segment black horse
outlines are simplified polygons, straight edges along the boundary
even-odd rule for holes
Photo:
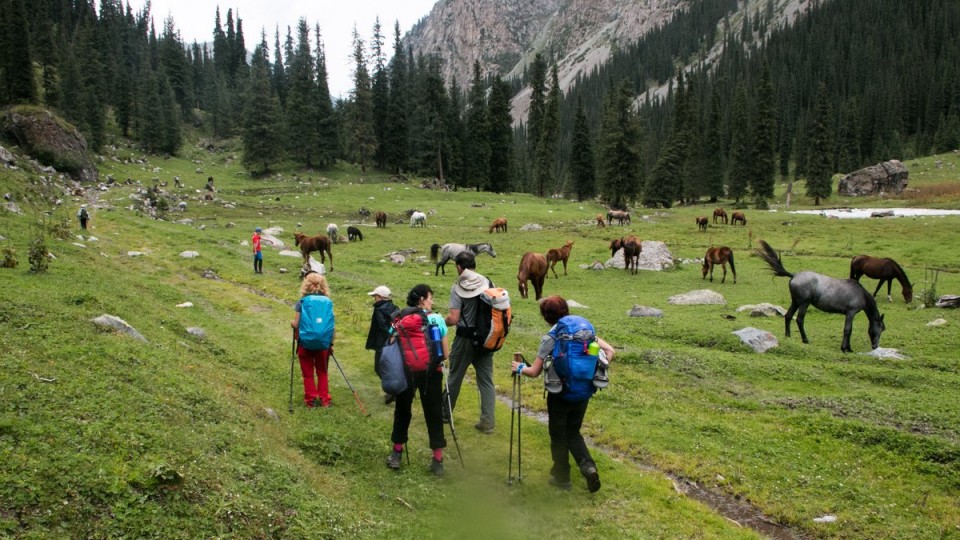
[[[805,333],[803,324],[806,311],[811,304],[826,313],[840,313],[846,316],[841,347],[841,352],[852,352],[850,341],[853,319],[858,312],[864,311],[869,319],[868,332],[873,350],[878,347],[881,334],[885,330],[884,317],[878,310],[875,299],[854,279],[837,279],[809,271],[802,271],[795,274],[788,272],[783,266],[780,256],[765,241],[759,240],[761,248],[756,254],[769,265],[775,276],[790,277],[789,286],[791,297],[791,304],[785,316],[785,335],[789,338],[791,320],[796,312],[798,326],[803,343],[809,343]]]
[[[348,236],[349,241],[363,241],[363,235],[360,229],[354,226],[349,226],[347,230]]]

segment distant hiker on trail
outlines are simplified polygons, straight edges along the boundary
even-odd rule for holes
[[[366,343],[365,348],[374,351],[374,365],[375,371],[380,377],[380,360],[383,347],[389,338],[392,321],[399,311],[397,307],[392,301],[392,291],[382,284],[366,294],[373,297],[374,301],[372,317]],[[384,394],[384,404],[392,403],[397,396],[389,394]]]
[[[256,227],[251,241],[254,258],[253,260],[255,273],[262,274],[263,261],[262,250],[262,236],[261,238],[262,228]]]
[[[445,412],[445,420],[453,413],[468,366],[473,365],[480,396],[481,416],[475,428],[486,434],[492,434],[495,426],[495,406],[496,396],[493,378],[493,351],[488,351],[474,345],[473,340],[481,302],[473,300],[494,284],[488,278],[476,272],[475,254],[468,250],[456,255],[455,262],[459,276],[451,289],[449,312],[445,320],[447,325],[456,326],[456,332],[450,355],[449,387],[450,399],[450,410]]]
[[[210,192],[214,192],[216,191],[214,187],[214,177],[210,176],[205,186],[205,189]]]
[[[302,296],[294,306],[296,314],[290,325],[296,330],[295,336],[298,341],[297,352],[303,378],[304,400],[308,408],[329,407],[331,403],[328,380],[328,361],[333,349],[335,334],[335,318],[333,312],[333,303],[329,296],[329,289],[325,277],[318,273],[310,273],[302,280],[300,291]]]
[[[432,312],[433,292],[427,284],[417,284],[407,295],[406,308],[400,312],[395,325],[407,372],[408,388],[397,396],[391,438],[393,445],[386,462],[387,467],[396,470],[401,468],[403,448],[407,441],[409,428],[412,418],[412,405],[415,394],[419,391],[421,404],[433,456],[428,470],[436,476],[444,476],[443,450],[446,446],[442,416],[443,374],[440,362],[447,356],[449,349],[446,325],[441,315]],[[429,331],[434,331],[439,335],[442,357],[434,347],[436,343],[428,338]]]
[[[78,211],[77,216],[79,220],[80,224],[82,230],[87,230],[87,225],[89,218],[89,214],[85,204],[80,207]]]
[[[550,484],[565,490],[571,489],[570,468],[568,453],[572,455],[591,493],[598,491],[601,485],[597,468],[580,432],[581,426],[590,398],[598,387],[606,387],[606,369],[597,369],[600,364],[613,358],[614,350],[609,344],[596,336],[590,323],[581,317],[570,316],[567,302],[561,296],[550,296],[540,301],[540,314],[552,328],[542,339],[532,366],[513,360],[512,369],[515,374],[536,377],[546,368],[545,383],[547,394],[548,426],[551,442],[552,465]],[[597,372],[604,374],[600,379]]]

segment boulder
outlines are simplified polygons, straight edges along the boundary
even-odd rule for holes
[[[185,329],[189,334],[199,339],[200,340],[204,340],[206,337],[206,332],[202,328],[198,327],[189,327]]]
[[[0,146],[0,164],[7,165],[14,165],[15,159],[12,153],[8,150],[2,146]]]
[[[939,318],[926,324],[926,326],[930,327],[934,327],[941,326],[948,324],[948,321],[942,318]]]
[[[638,268],[644,270],[660,271],[674,268],[674,261],[671,253],[664,242],[658,241],[642,241],[642,250],[639,257],[638,264]],[[607,268],[613,268],[624,269],[625,265],[623,253],[622,249],[615,253],[613,257],[607,260],[604,266]]]
[[[876,358],[885,359],[893,359],[902,360],[907,358],[896,349],[890,348],[885,348],[879,347],[867,353],[862,353]]]
[[[838,194],[848,196],[861,196],[876,195],[883,192],[901,193],[908,184],[908,171],[900,160],[890,160],[845,175],[838,183]]]
[[[540,224],[532,223],[530,224],[526,224],[521,227],[520,226],[520,231],[525,231],[523,232],[532,231],[539,231],[543,230],[543,228]]]
[[[786,308],[768,303],[760,303],[762,304],[750,305],[744,305],[737,308],[736,311],[739,312],[749,311],[751,317],[771,317],[778,316],[783,317],[786,313]]]
[[[115,316],[107,314],[92,319],[92,322],[96,325],[102,328],[113,329],[143,342],[147,342],[146,338],[125,321]]]
[[[568,307],[571,308],[576,308],[589,309],[589,306],[583,305],[579,303],[574,300],[567,300]]]
[[[761,353],[778,346],[778,341],[772,333],[752,327],[747,327],[732,333],[740,338],[741,342],[750,347],[754,352]]]
[[[936,307],[943,308],[955,308],[960,306],[960,296],[954,295],[943,295],[935,303]]]
[[[725,298],[720,294],[714,291],[707,289],[702,290],[696,290],[681,294],[672,296],[667,300],[669,304],[680,305],[726,305]]]
[[[646,317],[663,318],[663,311],[659,309],[640,305],[635,305],[626,313],[630,317]]]
[[[185,258],[191,259],[194,258],[199,257],[199,253],[195,251],[184,251],[179,254],[180,257]]]
[[[28,106],[11,107],[0,115],[0,135],[16,141],[25,152],[43,164],[64,172],[82,182],[97,182],[99,173],[87,148],[86,140],[76,128],[46,109]]]

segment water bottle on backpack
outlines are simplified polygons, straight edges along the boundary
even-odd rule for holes
[[[440,330],[438,325],[432,322],[429,326],[429,335],[431,342],[431,355],[438,361],[443,360],[444,356]]]

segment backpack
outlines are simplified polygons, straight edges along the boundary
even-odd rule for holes
[[[384,392],[391,395],[398,395],[404,392],[408,386],[407,378],[404,359],[400,346],[396,338],[391,338],[386,345],[382,348],[379,366],[379,375],[381,379],[381,387]]]
[[[86,209],[87,208],[82,208],[79,210],[78,217],[81,219],[87,219],[88,217],[88,213]]]
[[[502,288],[488,288],[477,297],[479,301],[473,337],[473,346],[489,351],[497,351],[502,347],[509,332],[509,328],[512,321],[512,313],[508,291]]]
[[[549,333],[556,340],[552,354],[553,360],[552,368],[562,383],[561,397],[566,401],[577,402],[589,399],[596,391],[594,380],[600,356],[588,354],[588,346],[596,340],[594,328],[588,320],[579,316],[569,315],[560,319]]]
[[[422,372],[436,364],[441,360],[431,353],[435,350],[433,342],[429,336],[429,320],[420,308],[408,307],[401,311],[392,324],[403,355],[404,363],[412,372]]]
[[[333,310],[333,302],[328,297],[317,294],[312,294],[303,297],[301,301],[301,314],[299,326],[299,344],[308,350],[324,350],[329,348],[333,337],[335,321]]]

